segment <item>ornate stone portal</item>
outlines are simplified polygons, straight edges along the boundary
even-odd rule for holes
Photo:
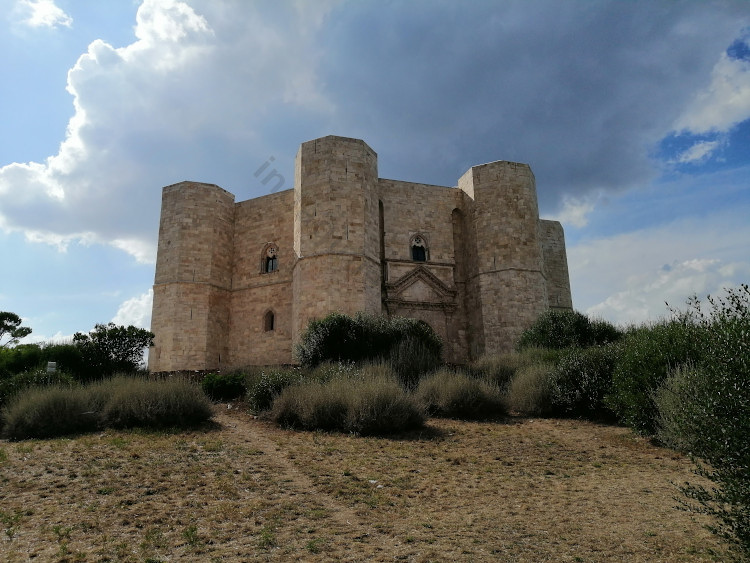
[[[163,188],[151,331],[155,332],[155,344],[149,355],[150,371],[201,370],[293,362],[293,346],[310,320],[334,311],[352,314],[358,311],[417,318],[429,323],[444,341],[444,360],[459,364],[483,354],[509,350],[519,335],[547,308],[572,308],[563,230],[559,223],[539,219],[534,177],[528,165],[502,161],[471,167],[452,188],[378,178],[376,153],[362,140],[330,136],[303,143],[296,158],[294,189],[236,203],[232,194],[214,185],[185,181]]]

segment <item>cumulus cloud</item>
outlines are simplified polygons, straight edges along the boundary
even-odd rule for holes
[[[726,132],[738,124],[750,118],[750,60],[729,57],[725,52],[713,68],[710,84],[696,94],[676,121],[675,126],[676,131],[685,131],[695,134],[711,132]]]
[[[153,290],[149,290],[145,293],[127,300],[121,304],[112,320],[113,323],[126,326],[132,325],[142,328],[150,328],[153,299]]]
[[[739,260],[745,240],[750,240],[750,226],[742,212],[730,211],[702,218],[683,219],[664,226],[641,230],[612,237],[585,242],[568,249],[569,265],[573,290],[574,306],[590,314],[623,324],[643,322],[661,317],[669,313],[665,303],[680,309],[691,295],[718,294],[724,287],[733,287],[750,278],[750,259]]]
[[[223,184],[229,190],[247,186],[250,170],[278,149],[269,148],[279,137],[257,133],[273,119],[286,117],[282,109],[301,108],[313,115],[331,110],[316,87],[315,64],[317,57],[308,28],[318,25],[319,18],[306,19],[305,9],[291,5],[267,11],[280,21],[263,21],[257,7],[241,2],[185,2],[174,0],[145,0],[137,10],[134,42],[119,48],[95,39],[68,73],[67,90],[73,97],[74,112],[58,152],[42,162],[10,163],[0,167],[0,229],[24,232],[28,240],[50,243],[64,250],[71,241],[84,239],[88,243],[108,244],[125,251],[141,262],[154,261],[161,187],[187,178]],[[327,4],[321,4],[321,13],[326,14]]]
[[[54,28],[60,26],[71,27],[73,19],[54,3],[54,0],[20,0],[16,8],[24,15],[23,23],[31,27],[43,27]]]

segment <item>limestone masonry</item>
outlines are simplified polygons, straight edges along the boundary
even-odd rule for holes
[[[430,324],[444,342],[444,361],[460,364],[484,354],[510,350],[519,335],[547,308],[572,308],[563,229],[558,222],[539,219],[534,176],[527,164],[500,161],[471,167],[452,188],[378,178],[376,153],[362,140],[329,136],[303,143],[296,157],[294,189],[235,203],[233,194],[215,185],[186,181],[163,188],[152,319],[155,344],[149,355],[150,371],[227,369],[249,365],[292,364],[293,348],[310,320],[334,311],[352,314],[358,311],[421,319]]]

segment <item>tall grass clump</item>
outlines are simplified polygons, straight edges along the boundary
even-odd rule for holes
[[[212,414],[210,401],[198,386],[184,379],[178,378],[156,380],[128,377],[116,377],[91,386],[91,391],[107,397],[100,415],[102,425],[107,427],[122,428],[145,427],[149,428],[186,427],[195,426],[208,420]]]
[[[687,499],[684,504],[690,509],[713,516],[717,524],[709,527],[713,532],[733,543],[739,549],[740,557],[750,560],[750,434],[750,287],[744,285],[728,290],[722,298],[709,298],[708,311],[704,311],[702,304],[696,299],[690,300],[687,315],[700,329],[698,344],[700,351],[697,359],[672,371],[654,396],[658,409],[659,437],[666,444],[689,453],[697,464],[696,472],[714,482],[711,488],[688,484],[681,488]]]
[[[501,417],[506,414],[505,406],[501,392],[498,386],[485,380],[475,378],[463,373],[444,368],[422,379],[415,391],[415,398],[428,414],[433,416],[466,419],[484,419]]]
[[[324,362],[352,362],[358,364],[387,360],[407,387],[413,387],[420,376],[437,368],[441,362],[442,341],[427,323],[414,319],[378,316],[362,313],[351,316],[333,312],[322,319],[310,322],[295,351],[297,357],[304,367],[313,368]]]
[[[393,433],[419,427],[424,423],[424,414],[414,400],[398,382],[393,373],[384,373],[382,365],[372,368],[366,368],[355,376],[338,377],[327,381],[306,381],[285,388],[274,401],[269,417],[280,425],[303,429],[351,432],[364,435]]]
[[[522,350],[499,354],[484,355],[473,361],[467,366],[467,371],[474,376],[496,384],[502,391],[506,391],[512,379],[521,368],[540,363],[555,364],[561,354],[561,350],[545,348],[529,347]]]
[[[44,438],[94,430],[107,427],[120,428],[142,427],[153,428],[195,426],[208,420],[212,414],[210,401],[197,385],[181,379],[161,380],[150,380],[128,377],[116,377],[87,385],[66,387],[54,386],[30,388],[16,395],[2,411],[3,435],[11,439]]]
[[[557,310],[551,309],[542,313],[533,325],[523,332],[517,343],[517,349],[522,350],[530,347],[560,349],[576,346],[581,347],[605,344],[619,340],[622,336],[622,331],[607,321],[601,320],[591,320],[585,315],[579,312],[571,310]]]
[[[656,391],[672,369],[699,359],[700,353],[698,345],[703,329],[685,314],[677,314],[673,318],[645,326],[632,329],[621,342],[620,352],[613,371],[610,391],[605,398],[605,403],[616,415],[620,421],[642,434],[651,435],[655,433],[657,428],[657,410],[653,398]]]
[[[12,399],[2,411],[3,436],[10,439],[17,440],[32,438],[47,438],[96,430],[99,426],[99,420],[95,412],[91,411],[87,394],[77,387],[49,386],[29,388]]]
[[[605,406],[604,399],[611,387],[613,373],[619,354],[619,347],[616,343],[600,346],[592,346],[585,348],[574,347],[563,351],[552,375],[552,403],[556,412],[563,415],[595,418],[612,417],[612,412]]]
[[[9,402],[13,396],[29,388],[35,387],[56,386],[69,386],[75,384],[73,379],[68,373],[57,371],[49,373],[43,368],[37,368],[24,371],[0,380],[0,407]]]
[[[530,415],[541,415],[550,414],[554,411],[553,400],[553,387],[554,365],[547,363],[536,363],[520,368],[509,385],[506,396],[506,402],[508,410]]]
[[[270,410],[274,400],[285,388],[302,381],[303,375],[299,369],[291,368],[266,368],[247,377],[247,399],[249,406],[252,411],[259,412]]]

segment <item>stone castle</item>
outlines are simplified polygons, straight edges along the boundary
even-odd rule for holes
[[[186,181],[163,188],[151,331],[156,335],[149,357],[150,371],[227,369],[244,366],[294,363],[293,349],[309,321],[335,311],[351,314],[360,311],[425,320],[444,341],[444,361],[460,364],[486,353],[506,352],[525,329],[547,308],[572,308],[563,229],[558,222],[539,219],[534,175],[527,164],[500,161],[471,167],[453,188],[378,178],[377,155],[363,140],[329,136],[303,143],[295,159],[295,188],[236,203],[233,194],[215,185]]]

